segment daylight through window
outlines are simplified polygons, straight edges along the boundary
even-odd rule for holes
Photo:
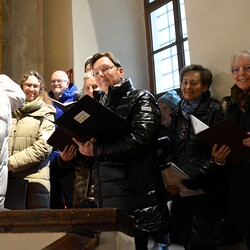
[[[145,0],[145,8],[148,43],[148,48],[150,72],[151,91],[156,94],[168,91],[167,90],[179,88],[179,70],[184,66],[190,64],[190,63],[187,28],[185,11],[184,0],[174,0],[170,1],[156,0]]]

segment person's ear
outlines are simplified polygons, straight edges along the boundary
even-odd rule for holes
[[[123,78],[124,76],[124,70],[121,66],[119,69],[118,67],[119,74],[120,72],[120,77]]]
[[[203,86],[203,91],[204,93],[208,91],[209,89],[209,87],[207,86]]]

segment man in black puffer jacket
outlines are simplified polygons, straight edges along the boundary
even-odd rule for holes
[[[104,140],[97,140],[93,139],[83,145],[77,141],[79,148],[76,154],[78,158],[82,158],[89,161],[92,157],[91,171],[92,175],[91,181],[92,187],[87,195],[94,198],[102,207],[113,207],[118,208],[130,214],[135,215],[137,232],[144,232],[146,233],[154,231],[158,227],[162,217],[169,216],[160,212],[164,211],[164,195],[165,191],[157,164],[155,145],[156,146],[160,124],[160,112],[155,99],[148,91],[135,89],[130,79],[123,79],[124,71],[118,59],[114,57],[112,53],[109,52],[105,53],[97,53],[92,57],[91,64],[96,82],[102,91],[99,101],[108,108],[127,121],[132,125],[134,131]],[[135,240],[137,249],[147,249],[147,238],[144,233],[139,236],[136,232]],[[161,214],[159,219],[153,215],[155,207],[157,215]],[[156,220],[146,219],[149,215]],[[158,206],[160,198],[162,206]]]

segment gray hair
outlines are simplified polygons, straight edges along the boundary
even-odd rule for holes
[[[230,70],[232,70],[232,66],[234,61],[240,57],[250,58],[250,50],[246,50],[248,49],[244,50],[238,50],[234,52],[231,58],[231,61],[230,68],[231,66]]]

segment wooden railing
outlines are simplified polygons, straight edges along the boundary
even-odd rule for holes
[[[92,209],[82,209],[34,210],[8,210],[0,211],[0,233],[50,232],[66,232],[66,235],[43,249],[52,250],[58,249],[62,250],[67,249],[94,249],[99,243],[98,236],[98,232],[103,231],[119,231],[133,237],[134,232],[134,219],[118,209],[108,208],[96,208]],[[75,248],[77,244],[78,248]]]

